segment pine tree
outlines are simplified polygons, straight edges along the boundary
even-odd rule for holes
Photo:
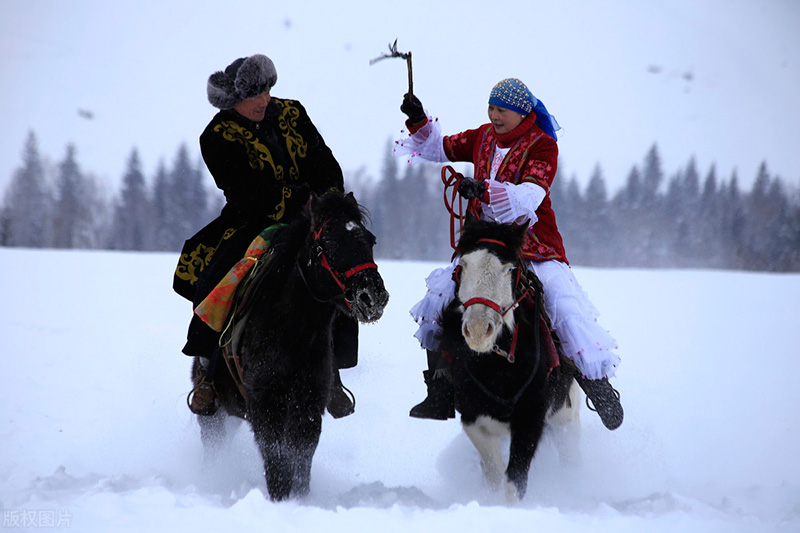
[[[131,153],[123,179],[122,189],[114,211],[112,236],[109,245],[111,249],[132,250],[151,250],[155,248],[154,210],[147,194],[145,179],[141,167],[138,151],[134,148]]]
[[[154,249],[162,251],[174,251],[178,249],[175,245],[176,239],[173,238],[173,229],[170,225],[172,222],[169,179],[169,175],[163,160],[159,164],[154,181],[152,196],[152,203],[154,218],[154,230],[155,236]]]
[[[397,163],[392,151],[392,140],[387,143],[385,152],[381,177],[377,186],[374,198],[374,232],[377,238],[377,243],[375,249],[375,256],[390,259],[399,259],[402,255],[402,244],[398,238],[398,232],[396,226],[407,224],[407,217],[398,201],[400,197],[400,187]]]
[[[600,165],[596,164],[585,193],[585,238],[584,242],[587,262],[592,265],[601,266],[608,266],[613,258],[613,249],[617,247],[610,236],[613,232],[609,206],[607,189]]]
[[[74,248],[79,247],[78,242],[86,239],[85,231],[89,231],[91,218],[88,208],[84,203],[85,199],[83,177],[75,159],[76,151],[74,144],[68,144],[65,159],[60,163],[56,185],[56,196],[53,217],[53,245],[57,248]]]
[[[196,165],[191,163],[186,145],[182,143],[178,149],[173,167],[166,177],[166,184],[156,181],[157,195],[153,198],[158,210],[163,217],[158,240],[160,247],[169,250],[180,250],[185,240],[189,238],[211,220],[207,212],[207,198],[205,189],[202,183],[202,174]],[[160,201],[164,204],[159,206]]]
[[[647,209],[656,209],[659,192],[664,176],[660,157],[656,143],[650,149],[646,155],[643,168],[642,179],[642,197],[643,207]]]
[[[691,156],[684,172],[680,190],[680,204],[671,207],[680,213],[681,221],[681,237],[684,243],[683,250],[678,250],[684,266],[694,267],[705,258],[705,244],[699,226],[700,183],[695,156]]]
[[[752,270],[766,270],[770,262],[768,251],[770,247],[768,243],[769,236],[765,233],[768,222],[773,214],[769,199],[769,190],[772,179],[767,169],[766,162],[762,162],[759,167],[755,181],[746,202],[746,223],[744,227],[743,242],[745,268]]]
[[[36,135],[31,131],[28,136],[23,151],[23,165],[15,172],[10,185],[5,194],[5,239],[9,246],[34,247],[38,248],[48,246],[51,241],[51,230],[50,217],[51,195],[47,186],[44,168],[39,152]]]
[[[713,163],[704,181],[699,203],[698,234],[704,250],[703,259],[697,266],[708,268],[720,268],[723,264],[724,252],[722,236],[722,221],[720,209],[720,192],[718,188],[716,172],[716,167]]]

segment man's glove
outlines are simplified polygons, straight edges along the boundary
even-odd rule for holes
[[[407,115],[411,124],[417,124],[423,121],[426,117],[423,106],[420,101],[416,96],[406,93],[404,96],[403,101],[400,107],[401,111]]]
[[[485,181],[476,180],[472,178],[465,177],[458,183],[458,192],[464,199],[482,198],[486,192],[486,185]]]

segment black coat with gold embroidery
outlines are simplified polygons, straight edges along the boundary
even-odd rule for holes
[[[216,184],[224,193],[227,201],[219,217],[213,221],[185,243],[175,275],[173,287],[179,294],[197,303],[197,288],[203,297],[242,256],[250,242],[265,228],[277,222],[288,222],[299,212],[311,191],[321,195],[331,189],[343,190],[343,178],[341,168],[301,104],[294,100],[272,98],[267,108],[265,118],[256,124],[232,110],[224,110],[217,113],[200,136],[202,156]],[[197,283],[203,272],[203,283]]]
[[[297,101],[273,98],[268,105],[265,118],[259,123],[251,122],[232,110],[225,110],[218,113],[208,125],[200,138],[202,156],[218,187],[225,193],[227,204],[223,213],[246,221],[261,220],[281,221],[285,217],[293,217],[307,198],[296,199],[291,196],[293,186],[304,184],[319,195],[331,189],[343,190],[343,181],[341,168],[311,121],[302,105]]]

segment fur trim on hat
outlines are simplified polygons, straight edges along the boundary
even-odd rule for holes
[[[222,109],[231,109],[238,103],[246,99],[255,97],[268,91],[277,82],[277,73],[273,62],[266,56],[262,54],[256,54],[245,59],[236,61],[223,71],[217,71],[208,78],[207,93],[209,101],[213,106]],[[238,68],[235,67],[238,61]]]

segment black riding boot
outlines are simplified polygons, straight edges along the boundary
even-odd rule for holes
[[[330,398],[327,407],[328,411],[334,419],[342,418],[353,413],[355,409],[355,398],[351,391],[342,384],[339,370],[356,366],[358,358],[358,324],[357,320],[346,315],[340,315],[334,319],[333,327],[334,365],[335,365],[334,380]]]
[[[213,377],[216,365],[219,358],[219,349],[216,349],[211,358],[197,357],[198,371],[193,373],[192,379],[194,387],[187,397],[187,403],[190,409],[194,414],[208,416],[215,414],[219,407],[218,397],[214,384]]]
[[[338,419],[354,413],[355,409],[355,398],[351,391],[344,386],[341,380],[339,370],[334,370],[334,380],[330,398],[327,407],[328,411],[334,419]]]
[[[582,376],[577,372],[574,377],[587,396],[587,405],[589,409],[597,412],[603,423],[609,430],[613,430],[617,428],[622,424],[624,414],[620,399],[619,392],[612,387],[607,378],[597,379],[588,379]],[[588,400],[591,400],[592,405],[589,405]]]
[[[424,379],[428,390],[428,395],[425,400],[413,407],[409,412],[409,416],[416,418],[439,420],[445,420],[455,417],[454,398],[454,391],[452,383],[446,375],[446,361],[441,357],[441,353],[427,350],[429,370],[423,372]]]

